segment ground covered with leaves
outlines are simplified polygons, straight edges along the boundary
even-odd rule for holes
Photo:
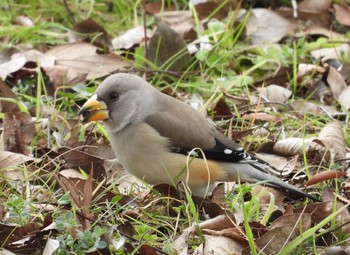
[[[349,238],[350,230],[349,111],[350,105],[350,1],[313,0],[295,1],[143,1],[53,1],[5,0],[1,5],[0,98],[1,107],[0,120],[0,254],[286,254],[350,254]],[[129,175],[116,160],[103,123],[82,124],[77,114],[81,106],[93,93],[103,78],[118,72],[136,73],[163,92],[187,103],[206,114],[225,135],[240,142],[243,147],[271,164],[276,170],[273,174],[313,195],[319,202],[298,198],[279,189],[257,184],[230,183],[218,184],[210,198],[192,197],[190,191],[161,184],[152,187]]]

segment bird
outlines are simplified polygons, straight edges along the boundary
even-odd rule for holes
[[[176,186],[180,182],[184,182],[194,195],[201,196],[207,195],[217,182],[235,181],[252,183],[263,182],[267,185],[274,186],[291,191],[299,196],[317,200],[315,197],[290,184],[283,181],[277,177],[269,174],[268,169],[270,165],[245,151],[238,143],[228,138],[223,134],[201,113],[185,103],[161,92],[139,76],[127,73],[119,73],[111,75],[101,82],[92,97],[85,102],[78,113],[81,117],[83,123],[94,121],[103,121],[110,139],[111,146],[116,155],[118,160],[128,172],[140,179],[152,185],[162,183],[168,183]]]

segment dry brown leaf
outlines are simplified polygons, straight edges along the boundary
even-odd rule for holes
[[[287,20],[280,16],[278,14],[271,10],[260,8],[253,9],[251,14],[250,21],[246,24],[247,34],[251,40],[253,44],[262,44],[268,42],[278,42],[291,31],[294,29],[294,25]]]
[[[168,4],[170,3],[158,2],[153,2],[149,3],[146,3],[143,8],[146,12],[151,14],[155,14],[166,11],[174,11],[176,10],[176,6],[172,3]]]
[[[299,231],[304,232],[310,228],[311,226],[311,215],[308,213],[292,213],[294,214],[290,214],[284,215],[278,218],[272,223],[271,228],[271,229],[287,227],[291,227],[296,229]]]
[[[117,37],[112,40],[112,44],[114,49],[129,49],[135,46],[135,45],[139,45],[145,42],[145,33],[144,28],[143,26],[139,26],[128,30],[124,33],[118,37]],[[151,30],[147,29],[146,32],[147,38],[149,38],[151,34]]]
[[[206,19],[210,14],[210,17],[215,19],[220,20],[227,17],[229,12],[235,10],[239,5],[237,0],[232,0],[226,1],[222,0],[214,1],[201,1],[191,0],[190,2],[193,4],[199,17],[200,20]],[[214,16],[212,16],[213,12],[213,10],[217,10],[214,12]]]
[[[276,122],[282,119],[281,118],[281,117],[267,113],[263,112],[259,112],[257,113],[252,113],[243,115],[243,120],[251,119],[263,121],[270,122]]]
[[[260,238],[257,240],[255,242],[256,247],[264,253],[262,254],[276,254],[290,241],[296,238],[299,234],[293,227],[286,226],[282,227],[276,228],[268,232]],[[243,254],[246,255],[251,254],[250,251],[249,247],[244,249]]]
[[[343,131],[340,123],[336,121],[334,121],[329,123],[324,126],[319,134],[319,138],[322,142],[328,146],[335,160],[341,160],[345,159],[346,155],[346,149]]]
[[[20,165],[29,161],[39,161],[35,158],[31,157],[18,153],[14,153],[9,151],[1,151],[0,154],[0,169],[4,170],[5,169],[9,169],[16,166]]]
[[[310,75],[314,73],[315,72],[322,74],[326,72],[326,69],[323,67],[318,65],[310,64],[308,64],[302,63],[298,65],[298,75],[297,73],[298,78],[301,78],[307,75]]]
[[[298,4],[298,10],[306,12],[315,13],[320,13],[324,12],[328,13],[332,3],[332,0],[305,0]]]
[[[12,56],[13,59],[17,59],[23,57],[25,58],[25,62],[27,63],[29,62],[33,62],[37,64],[37,66],[43,67],[52,67],[55,63],[55,58],[52,56],[45,55],[45,54],[37,50],[33,49],[28,49],[30,50],[24,50],[14,54]]]
[[[181,38],[194,40],[197,37],[196,32],[194,32],[195,23],[191,11],[171,11],[169,12],[165,12],[159,13],[155,15],[156,21],[157,24],[164,23],[168,25],[168,26],[179,34],[183,37]]]
[[[69,36],[69,41],[70,43],[79,42],[87,42],[97,46],[98,47],[104,49],[105,52],[108,52],[111,48],[112,50],[112,44],[111,39],[105,29],[100,25],[90,18],[86,20],[85,20],[74,25],[71,32],[70,30],[68,34]]]
[[[285,196],[284,192],[281,189],[267,186],[258,185],[254,185],[252,193],[255,194],[259,194],[259,202],[261,206],[265,205],[270,203],[271,198],[270,196],[270,192],[274,197],[274,204],[275,206],[279,206],[283,204]],[[262,215],[264,212],[264,208],[262,208],[261,211]]]
[[[300,155],[294,155],[290,158],[286,158],[286,157],[273,154],[263,153],[255,153],[254,156],[268,163],[274,167],[271,172],[278,176],[285,176],[290,174],[295,168],[298,162],[299,156]],[[276,169],[277,171],[273,170]]]
[[[347,89],[347,85],[344,79],[340,73],[334,68],[331,66],[330,65],[327,78],[327,82],[329,85],[335,98],[339,98],[339,96],[343,91]]]
[[[83,81],[86,77],[87,80],[96,79],[110,74],[119,71],[125,70],[131,66],[131,64],[127,62],[116,54],[111,54],[107,55],[97,54],[97,47],[87,43],[74,43],[70,44],[57,45],[45,53],[46,56],[55,57],[55,66],[44,68],[45,72],[49,75],[51,79],[55,78],[53,81],[56,87],[61,86],[68,83],[68,84],[80,77]],[[56,79],[57,74],[61,79]]]
[[[324,112],[320,106],[315,103],[301,99],[297,99],[291,103],[291,107],[296,111],[297,111],[302,114],[306,112],[311,113],[313,113],[319,115],[324,113]]]
[[[350,108],[350,86],[347,87],[347,88],[342,91],[338,98],[339,102],[345,111],[348,111]]]
[[[19,106],[15,103],[2,100],[0,100],[1,112],[4,113],[13,113],[20,112],[20,110]],[[0,80],[0,97],[7,98],[9,98],[17,100],[17,96],[15,94],[10,88],[4,81]]]
[[[348,44],[343,44],[339,46],[331,48],[323,48],[311,51],[311,55],[315,58],[317,59],[321,59],[323,62],[330,59],[336,59],[341,61],[342,58],[346,58],[350,56],[350,45]]]
[[[339,23],[343,25],[350,26],[350,10],[349,6],[337,4],[333,4],[333,7],[335,11],[335,17]]]
[[[334,206],[333,202],[329,201],[325,202],[324,202],[309,204],[302,208],[297,208],[295,209],[295,213],[307,213],[311,215],[311,218],[312,222],[318,223],[325,219],[328,216],[334,212]]]
[[[30,18],[26,16],[20,15],[21,16],[17,16],[13,18],[13,22],[14,24],[23,26],[27,27],[31,27],[35,25],[34,22]]]
[[[311,144],[312,140],[313,139],[308,138],[308,139],[297,138],[291,137],[293,138],[288,138],[280,140],[276,142],[273,148],[274,152],[279,154],[282,155],[289,156],[293,156],[303,154],[303,149],[305,148],[306,149]]]
[[[172,29],[164,23],[162,23],[157,26],[157,30],[151,38],[149,42],[148,47],[147,58],[153,63],[157,66],[164,70],[179,71],[183,71],[188,65],[190,60],[190,56],[188,52],[186,43],[182,37]]]
[[[4,150],[9,151],[16,152],[27,155],[29,151],[28,146],[32,140],[32,139],[36,133],[35,125],[30,115],[26,113],[22,112],[15,113],[4,113],[4,129],[1,135],[3,142]]]
[[[292,91],[289,90],[280,86],[274,84],[268,85],[270,86],[259,88],[257,89],[260,94],[260,96],[270,102],[277,102],[284,103],[289,99],[292,94]]]
[[[21,56],[22,57],[15,58],[0,65],[0,77],[3,81],[4,80],[8,77],[7,76],[19,70],[25,65],[26,61],[25,57]]]
[[[94,174],[94,178],[98,180],[102,180],[106,177],[106,173],[103,165],[104,161],[103,159],[84,152],[80,151],[76,149],[71,149],[66,147],[62,147],[58,149],[58,153],[59,153],[61,158],[65,161],[67,168],[72,168],[78,170],[82,169],[83,170],[89,174],[92,170]]]
[[[221,236],[216,236],[204,235],[205,241],[204,247],[203,251],[205,255],[213,254],[218,255],[237,255],[241,254],[243,247],[240,243],[229,238]]]

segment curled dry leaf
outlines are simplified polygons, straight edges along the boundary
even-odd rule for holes
[[[350,45],[348,44],[343,44],[339,46],[332,48],[323,48],[312,51],[311,50],[311,54],[314,58],[319,59],[321,59],[323,62],[330,59],[336,59],[340,60],[343,58],[348,58],[350,55]]]
[[[11,60],[0,65],[0,77],[3,81],[4,80],[8,77],[7,76],[19,70],[25,65],[26,61],[25,57],[21,56],[23,57],[20,57],[12,59]]]
[[[327,81],[330,87],[335,98],[338,98],[343,91],[347,89],[347,85],[344,79],[340,73],[334,68],[331,66],[330,65],[327,79]]]
[[[246,27],[247,31],[247,35],[250,37],[253,44],[262,44],[268,42],[278,42],[291,31],[294,29],[294,25],[287,20],[280,16],[278,14],[271,10],[260,8],[256,8],[251,11],[251,16],[255,16],[256,18],[249,17],[250,20],[254,20],[257,22],[247,22]]]
[[[28,154],[28,146],[32,139],[36,133],[35,125],[30,115],[26,113],[22,112],[15,113],[4,113],[4,129],[1,135],[3,142],[4,146],[4,150],[9,151],[16,152],[24,154]]]
[[[151,34],[151,32],[148,28],[146,31],[146,36],[145,33],[144,28],[143,26],[139,26],[128,30],[124,33],[118,37],[117,37],[112,40],[112,44],[114,49],[129,49],[135,46],[136,45],[142,44],[145,40],[145,36],[149,37]]]
[[[88,43],[73,43],[69,44],[66,44],[55,46],[45,53],[46,56],[54,57],[55,61],[55,66],[44,68],[45,72],[49,75],[56,87],[76,81],[77,77],[81,77],[80,80],[88,80],[100,78],[115,72],[125,70],[131,66],[131,64],[127,62],[122,58],[115,54],[111,54],[105,55],[97,53],[98,48]]]
[[[311,176],[310,180],[306,183],[306,186],[310,186],[320,182],[337,178],[346,176],[346,173],[341,171],[337,171],[329,170],[330,171],[321,172],[315,175]]]
[[[273,147],[273,151],[281,155],[288,156],[302,155],[304,147],[306,149],[311,144],[312,140],[312,139],[308,138],[310,139],[295,138],[291,137],[293,138],[288,138],[277,141]]]
[[[15,103],[2,100],[0,100],[0,107],[1,107],[0,111],[3,113],[13,113],[20,112],[20,110],[19,106]],[[0,97],[7,98],[9,98],[17,100],[17,96],[15,94],[11,89],[4,81],[0,80]],[[0,69],[1,71],[1,67]]]
[[[108,34],[104,28],[93,20],[89,18],[89,19],[85,20],[74,25],[71,32],[70,30],[68,34],[69,36],[69,41],[70,43],[75,42],[87,42],[97,46],[98,47],[102,48],[106,52],[108,52],[112,47],[112,43],[110,38]]]
[[[338,98],[340,104],[343,108],[346,112],[347,111],[350,109],[350,86],[347,87],[342,91]]]
[[[332,0],[305,0],[298,4],[298,10],[311,13],[320,13],[324,12],[328,13],[332,3]]]
[[[291,158],[286,158],[286,157],[273,154],[263,153],[255,153],[254,156],[268,163],[274,167],[274,168],[272,173],[278,176],[286,176],[293,172],[298,162],[299,156],[300,155],[294,155],[293,154]]]
[[[193,17],[191,11],[183,10],[185,11],[171,11],[167,12],[167,11],[159,13],[155,15],[156,22],[157,24],[164,23],[168,25],[172,29],[178,33],[182,38],[187,39],[194,39],[197,37],[195,32],[193,30],[195,26],[194,18]]]
[[[162,69],[174,71],[181,71],[185,69],[189,63],[190,59],[190,56],[187,49],[186,43],[182,37],[172,29],[164,23],[162,23],[157,26],[157,30],[151,38],[149,42],[148,48],[147,57],[150,61]]]
[[[24,177],[23,172],[21,169],[17,170],[18,166],[28,162],[41,162],[38,159],[21,154],[8,151],[0,151],[0,171],[1,175],[8,179],[13,180],[17,180],[22,179],[22,181]]]
[[[350,26],[350,10],[349,6],[345,5],[335,4],[333,4],[333,7],[335,11],[335,17],[337,21],[341,24],[348,26]]]
[[[28,27],[30,27],[34,26],[34,22],[30,18],[26,16],[21,15],[19,16],[14,17],[13,22],[14,24],[23,26]]]
[[[329,123],[324,126],[319,134],[319,138],[322,142],[328,146],[331,152],[331,153],[335,160],[341,160],[345,159],[346,155],[346,148],[345,143],[344,136],[341,125],[339,122],[334,121]]]
[[[312,102],[304,100],[305,99],[297,99],[291,103],[291,107],[296,111],[297,111],[302,114],[306,112],[311,113],[315,113],[313,114],[319,115],[324,113],[321,107],[318,105]]]
[[[316,71],[318,73],[322,74],[326,72],[326,70],[325,68],[318,65],[310,64],[308,64],[302,63],[298,65],[298,75],[297,73],[298,78],[301,78],[307,75],[310,75]]]
[[[270,85],[266,87],[258,88],[261,98],[262,97],[268,101],[271,102],[277,102],[284,103],[289,99],[292,94],[292,91],[289,90],[280,86],[273,84]]]
[[[272,223],[271,228],[272,229],[288,226],[289,227],[297,228],[299,231],[304,232],[311,227],[311,215],[308,213],[294,213],[292,214],[287,214],[282,216],[278,218]]]
[[[238,242],[226,237],[220,236],[218,236],[204,235],[205,241],[205,243],[203,251],[204,254],[216,254],[225,255],[240,254],[243,248],[243,246],[239,243]]]

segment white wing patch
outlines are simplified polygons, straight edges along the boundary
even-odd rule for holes
[[[224,152],[226,154],[232,154],[233,151],[229,149],[225,149]]]

